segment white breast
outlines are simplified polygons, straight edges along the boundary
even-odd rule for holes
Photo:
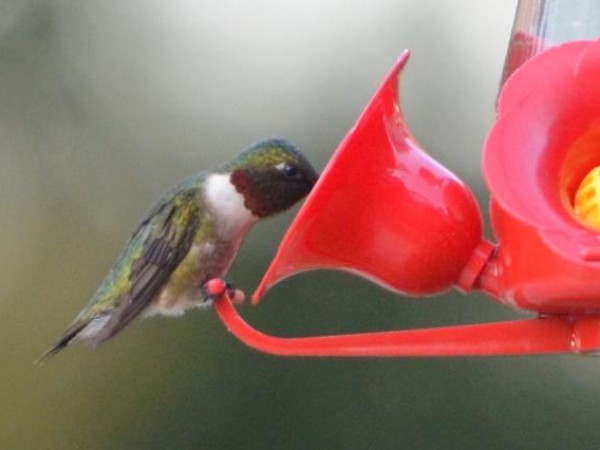
[[[258,217],[254,215],[245,207],[243,195],[238,192],[230,181],[230,176],[227,174],[212,174],[206,179],[205,190],[206,199],[216,218],[223,225],[222,232],[225,238],[238,235],[247,231],[249,227],[257,221]]]

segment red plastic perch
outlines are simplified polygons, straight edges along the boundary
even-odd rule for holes
[[[408,330],[325,336],[285,338],[268,335],[255,329],[243,319],[229,299],[225,297],[215,302],[217,312],[228,330],[240,340],[250,347],[263,352],[283,356],[343,356],[350,357],[433,356],[482,356],[580,352],[590,348],[597,344],[600,327],[597,318],[582,318],[578,320],[568,316],[511,321],[486,324],[465,325],[433,328],[422,330]]]

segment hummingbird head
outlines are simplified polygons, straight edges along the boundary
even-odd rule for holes
[[[256,216],[261,218],[270,216],[286,210],[308,194],[318,179],[318,174],[301,152],[293,145],[284,139],[270,138],[256,143],[236,157],[232,162],[225,166],[225,170],[230,173],[230,180],[238,192],[243,195],[246,208]]]

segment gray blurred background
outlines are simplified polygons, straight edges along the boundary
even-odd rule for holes
[[[302,449],[597,448],[600,443],[598,411],[600,359],[572,356],[417,359],[283,359],[256,353],[229,336],[213,312],[193,311],[180,320],[157,318],[138,323],[97,351],[75,346],[43,366],[32,364],[87,302],[144,211],[162,191],[189,174],[232,157],[246,145],[266,135],[286,136],[299,145],[321,170],[403,48],[413,51],[402,85],[403,107],[412,131],[429,152],[474,187],[485,211],[487,197],[479,168],[482,143],[494,117],[494,103],[516,1],[480,0],[308,1],[141,1],[91,0],[84,2],[20,0],[0,0],[0,439],[1,449],[183,449]],[[243,315],[259,328],[282,336],[416,327],[523,317],[480,296],[451,293],[431,299],[404,299],[345,273],[307,273],[280,284],[257,308],[242,307]],[[230,276],[249,294],[259,281],[295,211],[254,228]]]

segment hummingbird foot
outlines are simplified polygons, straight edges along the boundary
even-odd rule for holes
[[[205,302],[209,302],[211,303],[218,300],[226,295],[234,304],[240,304],[244,302],[245,298],[244,292],[234,287],[233,283],[222,278],[214,278],[207,281],[202,287],[202,295]]]

